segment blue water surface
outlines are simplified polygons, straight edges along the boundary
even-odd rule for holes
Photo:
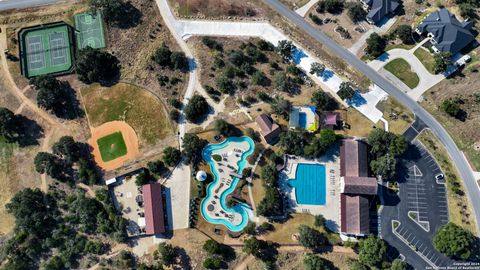
[[[207,202],[214,193],[213,188],[220,179],[214,160],[212,158],[212,154],[217,150],[227,147],[232,142],[249,142],[250,148],[243,153],[237,165],[238,167],[237,173],[241,174],[246,164],[246,158],[253,152],[255,145],[252,139],[246,136],[240,137],[230,137],[221,143],[219,144],[210,144],[205,147],[202,152],[202,158],[209,163],[212,172],[214,176],[214,180],[207,188],[207,194],[200,207],[202,215],[208,223],[225,225],[231,232],[238,232],[245,228],[249,219],[247,209],[250,209],[247,205],[239,203],[230,208],[226,205],[226,201],[227,195],[233,192],[239,180],[237,177],[233,178],[232,186],[220,195],[220,201],[222,208],[231,213],[236,212],[242,216],[242,223],[235,225],[224,219],[217,219],[209,217],[206,213]]]
[[[315,205],[326,205],[326,170],[324,165],[318,164],[303,164],[301,163],[297,165],[295,179],[291,179],[287,182],[290,186],[295,188],[295,192],[296,198],[298,204]]]

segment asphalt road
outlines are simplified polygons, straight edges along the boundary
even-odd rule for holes
[[[305,19],[281,3],[277,0],[262,0],[280,14],[288,19],[299,28],[329,49],[329,51],[345,61],[369,78],[373,82],[389,94],[398,100],[402,104],[413,112],[439,139],[445,147],[458,170],[463,180],[466,187],[466,191],[470,200],[476,220],[477,230],[480,234],[480,191],[467,160],[448,133],[436,119],[406,94],[354,55],[308,23]]]
[[[47,5],[55,3],[66,2],[68,0],[2,0],[4,1],[0,1],[0,11],[12,9],[18,9],[32,7],[38,6]],[[74,2],[72,1],[68,1],[69,2]]]

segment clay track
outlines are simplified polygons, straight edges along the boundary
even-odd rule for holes
[[[100,167],[106,171],[110,171],[122,167],[126,163],[131,160],[139,156],[139,143],[138,138],[133,128],[124,121],[111,121],[103,124],[97,127],[91,127],[91,133],[92,135],[88,142],[93,148],[93,153],[95,160]],[[119,131],[121,132],[127,148],[127,154],[110,161],[104,162],[101,158],[100,151],[97,142],[97,140],[103,137]]]

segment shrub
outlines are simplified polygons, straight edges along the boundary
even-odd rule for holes
[[[206,100],[203,96],[199,95],[195,95],[189,100],[188,104],[185,107],[184,111],[186,119],[191,122],[196,122],[200,120],[204,115],[208,113],[209,109],[209,106]]]

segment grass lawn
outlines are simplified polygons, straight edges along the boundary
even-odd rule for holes
[[[105,162],[110,161],[127,154],[127,149],[121,132],[116,132],[99,139],[97,141],[102,159]]]
[[[388,44],[385,49],[388,53],[389,50],[396,49],[396,48],[408,50],[412,49],[415,45],[416,44],[405,44],[401,43],[397,44]]]
[[[418,75],[414,72],[412,70],[410,64],[403,59],[399,58],[393,60],[384,66],[385,69],[394,75],[407,85],[408,87],[412,89],[416,87],[419,83],[419,79]]]
[[[132,127],[138,135],[140,142],[140,147],[152,146],[174,135],[172,124],[169,119],[164,106],[160,100],[144,89],[131,84],[119,83],[111,87],[103,87],[98,84],[94,84],[85,88],[81,89],[81,92],[90,124],[94,126],[98,126],[104,123],[117,120],[124,121]]]
[[[421,61],[424,66],[431,74],[435,74],[434,69],[435,64],[434,57],[426,50],[421,47],[416,50],[415,49],[414,55]]]
[[[462,185],[460,187],[463,191],[464,189],[463,183],[456,169],[452,164],[450,159],[445,149],[435,136],[428,130],[424,130],[418,137],[423,144],[434,157],[445,174],[445,177],[447,185],[447,195],[449,215],[450,221],[469,230],[476,235],[475,222],[472,217],[469,202],[466,196],[468,195],[460,196],[456,195],[452,190],[452,182],[458,182]],[[470,214],[468,218],[469,224],[462,221],[461,206],[462,204],[467,206],[466,213]]]

